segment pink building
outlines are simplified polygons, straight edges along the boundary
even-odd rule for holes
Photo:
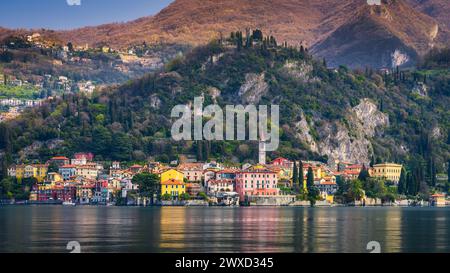
[[[74,153],[74,158],[78,160],[84,159],[88,162],[92,162],[94,158],[94,154],[92,153],[76,153],[75,155]]]
[[[262,167],[252,167],[244,171],[238,172],[236,176],[236,192],[240,195],[240,200],[244,201],[246,196],[274,196],[279,195],[279,190],[277,186],[278,180],[278,174],[275,172]]]

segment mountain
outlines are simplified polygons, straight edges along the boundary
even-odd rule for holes
[[[62,39],[83,43],[91,41],[102,41],[117,47],[145,41],[150,43],[154,42],[203,44],[220,35],[228,35],[231,31],[258,28],[276,37],[278,41],[286,41],[290,44],[297,46],[301,44],[312,48],[313,52],[327,59],[330,65],[336,66],[342,64],[357,67],[365,66],[384,67],[414,63],[419,55],[426,53],[430,48],[439,32],[437,24],[431,17],[413,9],[402,0],[383,0],[381,6],[368,6],[365,0],[340,1],[336,0],[303,1],[293,0],[267,0],[263,1],[237,0],[218,1],[214,0],[203,1],[197,0],[177,0],[155,16],[140,19],[129,23],[105,25],[97,28],[85,28],[70,32],[60,33]]]
[[[448,44],[450,40],[450,6],[449,1],[445,0],[407,0],[408,3],[415,9],[423,13],[428,15],[436,20],[439,24],[439,33],[437,38],[437,42],[441,44]]]
[[[20,118],[1,125],[0,148],[11,152],[14,158],[20,158],[44,160],[55,154],[71,154],[78,151],[93,151],[100,160],[145,160],[148,156],[166,162],[187,154],[197,154],[199,145],[206,145],[202,159],[216,159],[224,161],[253,161],[258,158],[257,143],[241,141],[186,142],[176,142],[171,139],[171,126],[174,120],[170,118],[171,109],[178,104],[191,104],[195,96],[205,97],[205,105],[215,102],[221,106],[240,104],[270,105],[275,104],[280,105],[281,144],[279,150],[268,155],[272,158],[282,156],[315,159],[333,162],[337,160],[365,163],[380,161],[405,162],[412,159],[422,160],[426,164],[434,161],[440,170],[450,155],[448,132],[450,118],[448,113],[450,77],[448,70],[403,72],[399,71],[389,74],[380,74],[369,69],[364,72],[353,72],[344,67],[336,69],[327,69],[321,60],[316,60],[306,52],[275,45],[271,42],[256,42],[251,46],[239,46],[239,39],[235,36],[223,44],[216,42],[195,49],[183,58],[177,58],[168,64],[164,70],[96,94],[91,98],[80,95],[70,95],[52,100],[40,108],[27,110]]]
[[[447,16],[450,5],[446,0],[382,0],[382,6],[369,6],[366,0],[311,0],[176,0],[156,15],[124,23],[107,24],[95,27],[87,27],[75,30],[49,33],[56,36],[62,41],[83,45],[88,44],[92,45],[107,44],[115,48],[122,48],[144,43],[159,43],[201,45],[221,35],[228,36],[232,31],[258,28],[273,36],[280,42],[287,41],[290,45],[297,46],[301,44],[311,49],[319,56],[327,58],[328,63],[334,66],[341,64],[357,67],[364,66],[389,67],[393,64],[410,64],[430,49],[432,45],[446,44],[450,40],[446,33],[441,34],[449,25]],[[405,62],[405,56],[409,61]]]
[[[313,52],[317,55],[323,57],[328,60],[330,65],[335,66],[342,64],[353,66],[363,67],[368,64],[375,67],[395,67],[398,65],[413,65],[417,60],[419,55],[423,55],[431,48],[438,33],[438,26],[433,19],[412,9],[401,1],[390,1],[384,1],[381,6],[373,5],[375,6],[364,5],[358,10],[356,10],[348,21],[337,29],[323,41],[318,42],[313,48]]]

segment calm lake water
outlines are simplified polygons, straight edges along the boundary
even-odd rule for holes
[[[80,241],[82,252],[267,252],[366,252],[367,242],[378,241],[381,245],[381,252],[450,252],[450,208],[255,208],[183,208],[85,207],[46,207],[42,206],[18,207],[0,207],[0,252],[70,252],[65,248],[69,241]]]

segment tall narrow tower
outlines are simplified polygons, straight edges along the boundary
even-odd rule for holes
[[[260,139],[259,146],[259,164],[264,165],[266,164],[266,145],[265,141],[261,140]]]

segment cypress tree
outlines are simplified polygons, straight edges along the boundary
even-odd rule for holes
[[[407,180],[406,182],[407,177],[405,176],[407,176],[405,168],[402,168],[400,178],[398,185],[398,193],[401,194],[406,194],[407,192]]]
[[[365,166],[364,164],[358,177],[359,180],[362,181],[367,181],[368,178],[370,178],[370,175],[366,167]]]
[[[196,146],[197,157],[197,161],[202,161],[203,157],[203,148],[202,150],[203,146],[202,143],[199,141],[197,141]]]
[[[204,144],[203,151],[203,159],[204,161],[208,161],[208,160],[210,156],[211,149],[210,142],[208,141],[204,141],[203,144]]]
[[[296,162],[296,160],[294,160],[293,173],[293,186],[295,189],[299,189],[298,186],[298,170]]]
[[[300,188],[304,188],[304,179],[303,164],[301,160],[300,159],[299,166],[299,171],[298,176],[299,186]]]
[[[431,186],[435,187],[436,185],[436,166],[434,158],[431,155],[430,160],[430,178]]]
[[[312,167],[310,167],[308,168],[307,179],[307,185],[308,189],[314,186],[314,175]]]
[[[415,192],[415,187],[413,179],[413,176],[411,172],[408,172],[406,176],[406,193],[409,195],[416,195]]]
[[[450,182],[450,160],[448,160],[447,165],[448,165],[447,168],[448,168],[447,171],[448,178],[447,183],[445,189],[446,192],[449,192]]]

